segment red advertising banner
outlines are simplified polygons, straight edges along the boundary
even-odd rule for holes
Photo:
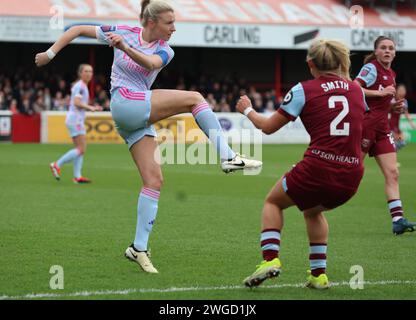
[[[38,143],[40,142],[41,122],[41,118],[40,114],[32,115],[34,116],[29,116],[21,114],[14,114],[12,117],[12,143],[26,143],[31,142]]]
[[[316,0],[312,2],[301,0],[173,0],[167,0],[175,9],[176,17],[178,22],[246,23],[255,24],[315,25],[347,26],[350,22],[351,16],[350,8],[345,7],[341,1],[329,0]],[[61,14],[66,18],[104,20],[136,20],[140,9],[138,0],[38,0],[34,1],[22,0],[0,1],[0,16],[50,17]],[[416,27],[416,11],[411,9],[394,11],[386,8],[371,9],[366,7],[364,11],[364,27]]]

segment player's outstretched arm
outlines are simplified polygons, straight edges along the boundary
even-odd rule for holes
[[[360,81],[356,80],[354,81],[363,88],[363,91],[366,97],[368,98],[375,97],[379,97],[392,96],[392,97],[396,94],[396,90],[394,86],[389,86],[385,88],[382,90],[370,90],[364,87],[362,83]]]
[[[93,38],[97,38],[96,31],[96,27],[87,25],[82,25],[78,26],[74,26],[67,30],[47,51],[36,54],[35,58],[35,62],[38,67],[48,64],[62,49],[72,41],[79,36],[83,36]]]
[[[264,133],[269,135],[277,131],[282,127],[287,124],[290,120],[278,112],[274,112],[274,114],[270,117],[266,117],[256,112],[252,107],[250,99],[245,95],[240,98],[237,104],[236,108],[240,113],[245,114],[254,125]]]
[[[93,112],[97,111],[101,111],[104,109],[100,106],[95,106],[89,105],[85,103],[82,102],[81,98],[77,97],[75,97],[74,100],[74,105],[79,108],[81,109],[85,109],[85,110]]]
[[[161,68],[163,65],[163,61],[160,56],[155,54],[151,55],[147,55],[142,53],[126,44],[122,36],[109,32],[107,35],[110,45],[125,52],[130,58],[138,64],[150,71]]]

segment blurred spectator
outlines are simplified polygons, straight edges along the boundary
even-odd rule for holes
[[[52,110],[58,111],[62,111],[66,110],[65,101],[64,99],[61,91],[57,91],[55,97],[53,100],[53,106]]]
[[[10,111],[14,114],[18,113],[17,102],[17,100],[16,99],[12,99],[11,103],[10,104]]]
[[[215,98],[214,97],[213,93],[209,93],[206,98],[206,100],[209,105],[214,112],[218,112],[219,110],[219,106]]]
[[[106,92],[102,87],[102,86],[98,84],[95,89],[95,103],[93,104],[101,106],[106,110],[109,110],[110,106],[110,100]]]
[[[43,102],[45,106],[46,110],[51,110],[52,106],[52,99],[50,91],[50,89],[46,87],[44,90],[44,93],[43,98],[44,96]]]
[[[256,96],[256,97],[252,103],[254,109],[258,112],[263,112],[263,101],[261,96]]]
[[[220,83],[216,81],[216,82],[213,83],[211,93],[213,94],[214,98],[217,102],[221,101],[221,100],[223,97],[223,92],[222,92]]]
[[[248,97],[253,101],[260,99],[261,99],[261,94],[258,92],[257,91],[255,87],[254,86],[250,86],[249,88]]]
[[[65,95],[70,93],[69,89],[68,89],[69,87],[66,82],[65,80],[61,79],[58,82],[58,91],[62,93],[63,96],[65,96]]]
[[[66,111],[69,105],[70,85],[75,79],[75,75],[71,75],[72,79],[62,76],[59,72],[43,70],[31,71],[26,70],[22,67],[12,71],[0,73],[0,110],[8,110],[12,109],[18,112],[29,114],[50,110],[55,111]],[[177,74],[166,72],[154,84],[154,88],[177,89],[182,90],[197,91],[201,93],[215,112],[235,112],[235,107],[240,96],[245,95],[249,96],[255,109],[260,112],[269,112],[278,109],[283,100],[282,96],[276,94],[275,90],[266,86],[259,87],[255,85],[247,83],[246,79],[232,74],[220,78],[206,74]],[[105,74],[96,73],[94,80],[93,104],[102,106],[106,110],[110,109],[109,80]]]
[[[67,110],[70,100],[70,83],[75,79],[66,79],[51,72],[45,71],[29,71],[22,68],[17,68],[16,70],[0,73],[0,110],[10,110],[13,112],[17,112],[30,115],[44,111],[52,110],[63,111]],[[101,105],[105,108],[109,109],[110,100],[107,93],[103,88],[108,86],[105,76],[97,75],[96,83],[99,90],[96,95],[96,103]]]
[[[35,113],[41,113],[42,111],[46,111],[46,107],[44,103],[44,95],[42,90],[40,90],[39,92],[38,90],[37,96],[34,102],[33,103],[32,108]]]
[[[6,103],[5,96],[4,92],[0,89],[0,110],[5,110],[6,108]]]
[[[274,102],[270,99],[266,102],[264,112],[270,113],[276,111]]]
[[[227,102],[225,97],[223,97],[220,102],[219,104],[219,108],[220,112],[231,112],[231,110],[230,106]]]
[[[28,93],[25,93],[21,99],[21,103],[19,107],[18,105],[18,109],[20,113],[28,115],[32,115],[34,112],[32,106],[32,105],[30,102],[30,97]]]

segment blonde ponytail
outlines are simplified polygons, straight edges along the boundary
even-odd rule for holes
[[[332,73],[336,72],[343,78],[347,80],[351,80],[350,75],[350,68],[351,64],[350,57],[350,51],[346,45],[341,42],[336,40],[321,39],[313,42],[308,50],[307,59],[313,61],[318,70],[322,73]]]

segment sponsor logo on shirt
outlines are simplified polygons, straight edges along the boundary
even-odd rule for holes
[[[146,77],[148,77],[151,73],[151,71],[146,69],[138,64],[133,60],[125,53],[123,55],[123,59],[127,61],[127,68],[136,72],[138,72],[142,74]]]
[[[358,165],[360,162],[359,158],[354,156],[350,156],[335,154],[330,153],[315,149],[314,148],[311,152],[315,155],[322,159],[328,160],[336,162],[349,164],[354,165]]]
[[[103,25],[102,27],[101,25],[101,30],[104,32],[108,32],[115,31],[116,29],[116,27],[114,26],[107,25]]]

